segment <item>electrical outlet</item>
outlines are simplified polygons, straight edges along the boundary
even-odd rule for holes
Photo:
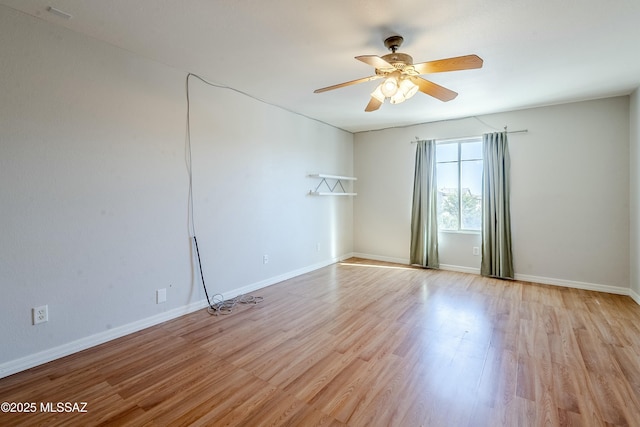
[[[316,251],[319,252],[320,250],[320,243],[316,243]]]
[[[156,303],[158,304],[166,302],[167,299],[166,288],[162,288],[164,289],[158,289],[156,292]]]
[[[269,260],[269,256],[266,254],[264,255],[263,256],[263,264],[268,264]]]
[[[480,247],[473,247],[473,254],[474,256],[478,256],[480,255],[479,248]]]
[[[48,305],[44,305],[38,307],[32,308],[33,321],[33,325],[46,322],[48,321]]]

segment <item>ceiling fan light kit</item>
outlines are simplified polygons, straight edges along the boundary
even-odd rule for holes
[[[379,86],[381,87],[381,91],[384,95],[384,96],[389,98],[393,96],[397,93],[398,89],[398,82],[396,77],[394,76],[388,78]]]
[[[367,112],[376,111],[383,103],[388,98],[391,104],[398,104],[410,98],[419,91],[445,102],[455,98],[457,93],[423,78],[419,75],[424,74],[482,68],[483,60],[476,55],[469,55],[413,64],[413,58],[408,54],[396,52],[403,42],[402,36],[393,36],[386,39],[383,43],[392,53],[382,56],[372,55],[356,56],[357,59],[375,68],[375,75],[319,89],[313,93],[319,93],[377,79],[384,79],[371,94],[371,98],[365,110]]]
[[[390,97],[390,104],[396,104],[401,103],[415,95],[418,91],[419,87],[410,80],[410,78],[403,78],[401,81],[395,94]]]

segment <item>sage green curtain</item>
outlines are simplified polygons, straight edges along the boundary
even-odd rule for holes
[[[511,237],[510,204],[510,162],[506,132],[483,134],[483,172],[482,195],[482,252],[481,275],[502,278],[514,278]]]
[[[415,162],[413,202],[412,208],[411,229],[410,263],[429,268],[439,268],[438,251],[437,200],[436,165],[436,140],[423,140],[417,142]]]

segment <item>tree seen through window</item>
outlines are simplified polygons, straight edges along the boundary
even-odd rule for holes
[[[482,138],[471,138],[437,143],[436,151],[438,194],[438,225],[440,230],[461,231],[480,231],[482,213],[481,209],[482,201]]]

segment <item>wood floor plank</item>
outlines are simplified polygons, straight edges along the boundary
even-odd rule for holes
[[[311,396],[305,396],[300,393],[296,394],[301,398],[305,398],[310,404],[326,413],[334,415],[339,419],[347,419],[353,410],[352,405],[360,401],[362,397],[361,393],[365,390],[363,385],[371,376],[377,374],[372,370],[373,366],[360,359],[355,358],[346,366],[342,374],[325,384]]]
[[[185,425],[424,426],[640,426],[640,307],[630,297],[516,281],[507,281],[456,272],[437,271],[354,258],[282,282],[254,293],[265,298],[260,304],[239,304],[230,315],[212,316],[204,309],[0,380],[0,402],[87,402],[87,413],[62,413],[39,411],[30,414],[0,413],[0,425],[124,425],[147,426]]]
[[[333,381],[339,376],[350,366],[354,359],[356,359],[354,355],[347,355],[332,350],[327,356],[319,360],[314,364],[306,369],[293,369],[285,374],[277,376],[275,382],[287,392],[299,396],[302,400],[309,401],[321,390],[328,384]]]

